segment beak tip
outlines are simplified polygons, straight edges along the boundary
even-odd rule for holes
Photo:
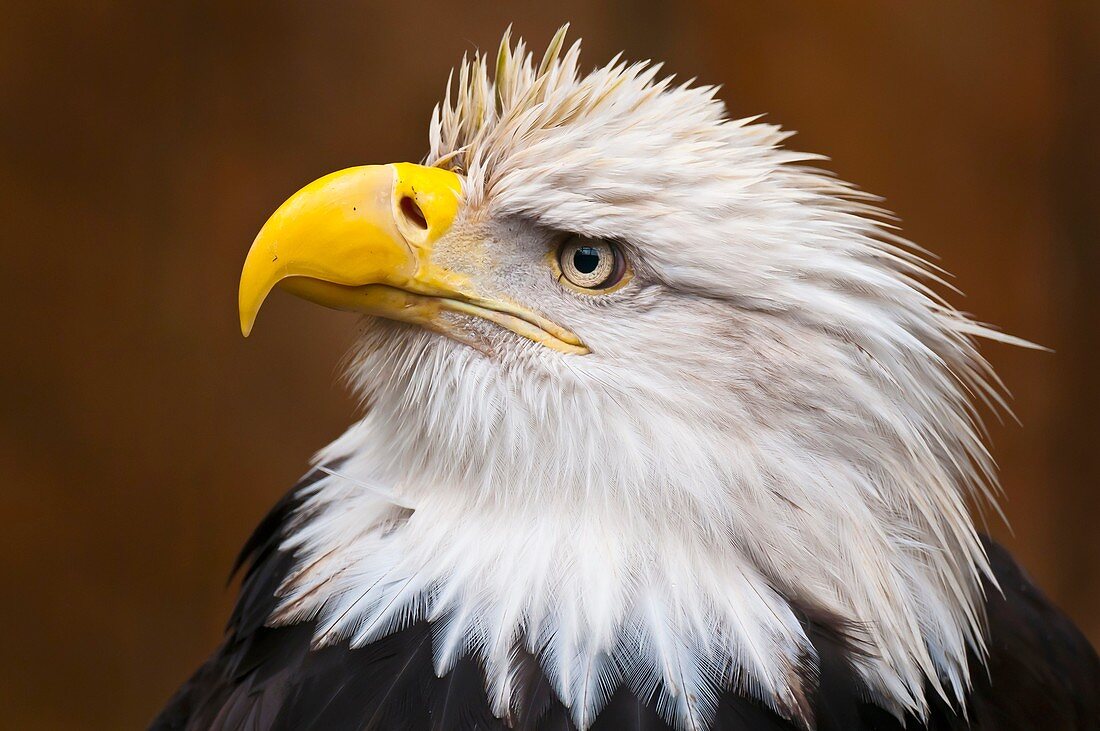
[[[241,276],[241,281],[238,296],[238,311],[241,333],[246,338],[250,335],[261,307],[277,277],[268,277],[265,282],[262,274],[254,272],[255,267],[250,266],[254,258],[250,255]]]

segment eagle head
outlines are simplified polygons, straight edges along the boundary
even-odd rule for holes
[[[981,578],[989,571],[966,502],[996,486],[973,400],[1000,400],[993,376],[975,348],[975,336],[1000,337],[956,311],[931,289],[937,274],[888,224],[873,198],[813,166],[819,158],[782,148],[787,132],[753,119],[729,120],[714,87],[676,84],[654,65],[619,61],[581,74],[578,43],[566,48],[562,29],[539,60],[506,35],[496,56],[465,59],[432,117],[426,161],[349,168],[309,184],[280,207],[259,233],[244,265],[240,293],[241,325],[247,335],[263,300],[275,285],[309,300],[366,315],[347,370],[365,408],[361,419],[318,456],[325,477],[311,487],[288,545],[299,565],[284,585],[275,623],[317,618],[316,644],[365,644],[414,620],[434,622],[433,653],[440,674],[465,654],[479,658],[494,707],[503,715],[514,705],[511,667],[519,647],[536,659],[582,729],[620,684],[661,690],[663,712],[686,727],[713,714],[718,691],[732,682],[789,718],[800,717],[817,656],[804,618],[827,617],[859,648],[852,663],[877,702],[901,714],[927,711],[926,689],[957,699],[969,685],[968,652],[981,653]]]

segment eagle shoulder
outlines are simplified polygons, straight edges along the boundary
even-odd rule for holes
[[[1011,731],[1038,729],[1053,731],[1097,731],[1100,727],[1100,660],[1089,642],[1073,623],[1033,583],[1005,548],[988,538],[984,542],[999,588],[986,586],[988,625],[988,658],[985,671],[977,667],[968,705],[972,728]]]

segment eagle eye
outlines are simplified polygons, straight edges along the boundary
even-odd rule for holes
[[[605,290],[611,288],[622,279],[626,271],[626,262],[619,247],[609,241],[579,236],[574,236],[567,239],[560,247],[558,253],[558,265],[562,274],[568,282],[579,288],[587,290]]]

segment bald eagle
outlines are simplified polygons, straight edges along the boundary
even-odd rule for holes
[[[676,729],[681,730],[1098,729],[1100,672],[1093,648],[998,546],[979,533],[967,507],[996,491],[995,463],[984,445],[978,407],[1004,408],[996,377],[975,346],[978,337],[1019,343],[966,317],[934,292],[938,273],[888,225],[873,198],[816,168],[817,157],[784,149],[785,132],[753,119],[729,120],[714,88],[672,83],[654,64],[613,61],[584,75],[562,28],[539,59],[505,35],[497,56],[465,59],[431,120],[426,161],[351,168],[323,177],[294,194],[267,220],[246,257],[240,284],[240,319],[245,335],[274,286],[320,304],[366,315],[347,370],[363,416],[318,455],[313,469],[265,518],[242,551],[243,585],[223,643],[154,720],[156,729]]]

